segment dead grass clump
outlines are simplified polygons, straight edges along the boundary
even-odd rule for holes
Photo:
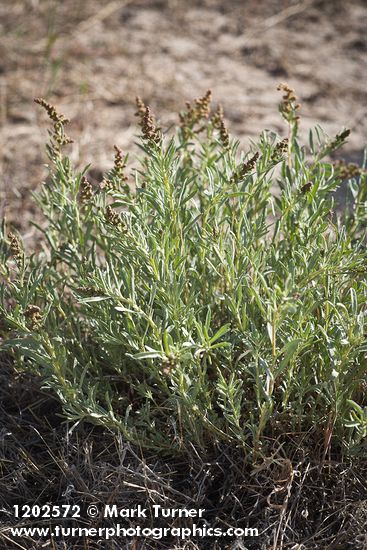
[[[305,444],[295,453],[288,455],[289,442],[286,435],[283,441],[274,442],[274,454],[251,473],[240,451],[221,445],[207,457],[193,448],[191,454],[177,459],[164,460],[126,444],[121,437],[82,423],[76,426],[62,422],[58,403],[43,392],[32,377],[15,375],[9,360],[2,355],[0,377],[0,461],[1,465],[0,504],[3,516],[0,534],[0,548],[6,550],[26,549],[73,550],[219,550],[236,548],[231,541],[204,539],[200,541],[123,541],[115,539],[105,542],[94,540],[12,540],[8,527],[16,525],[12,509],[13,504],[80,504],[85,508],[92,503],[99,505],[113,503],[120,507],[132,508],[138,504],[147,507],[157,504],[173,508],[206,508],[205,518],[210,526],[257,526],[260,537],[238,542],[237,548],[252,550],[285,549],[301,550],[350,549],[364,548],[367,523],[367,460],[360,460],[346,464],[333,460],[323,464],[312,455],[312,443]],[[85,526],[113,526],[116,520],[97,519],[79,524]],[[187,526],[187,520],[175,520],[175,526]]]

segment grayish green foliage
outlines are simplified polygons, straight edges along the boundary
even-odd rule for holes
[[[43,250],[30,256],[27,252],[17,265],[12,258],[4,225],[0,250],[2,348],[12,352],[20,368],[33,369],[59,397],[69,420],[83,419],[117,430],[134,443],[173,453],[193,444],[202,447],[222,439],[244,447],[250,456],[262,454],[267,437],[276,437],[284,431],[297,433],[316,432],[327,449],[331,441],[350,453],[360,451],[367,433],[366,380],[366,258],[365,239],[367,187],[365,174],[349,182],[350,203],[335,215],[333,193],[342,182],[326,159],[334,145],[317,127],[310,135],[309,147],[301,147],[293,130],[286,153],[276,152],[277,136],[265,132],[247,155],[239,154],[236,141],[223,148],[216,129],[209,119],[199,133],[194,126],[164,136],[161,143],[143,142],[141,168],[136,173],[136,191],[131,191],[114,169],[107,175],[111,184],[96,192],[90,201],[80,201],[80,184],[89,167],[80,172],[72,167],[68,158],[49,149],[51,178],[36,198],[46,218]],[[260,155],[252,172],[233,178],[256,150]],[[25,313],[31,304],[40,307],[41,319],[33,325]],[[118,226],[106,220],[107,204],[122,215]]]

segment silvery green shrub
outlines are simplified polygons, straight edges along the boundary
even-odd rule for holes
[[[25,250],[19,237],[3,224],[0,249],[1,275],[1,347],[13,355],[18,369],[27,369],[42,377],[44,385],[58,395],[67,417],[73,421],[86,420],[121,432],[128,440],[158,450],[177,453],[192,444],[203,449],[221,440],[244,448],[250,458],[266,452],[266,443],[284,433],[311,434],[325,454],[333,446],[349,453],[361,451],[367,433],[366,362],[366,220],[367,190],[365,170],[342,162],[332,164],[329,155],[345,143],[348,130],[329,140],[318,126],[310,132],[308,145],[301,145],[298,138],[299,110],[293,90],[283,84],[284,97],[280,105],[287,137],[265,131],[246,153],[239,152],[239,144],[229,136],[220,107],[212,114],[210,93],[186,106],[175,129],[164,134],[141,99],[137,101],[141,152],[139,168],[128,176],[127,159],[116,146],[114,165],[97,187],[88,180],[88,167],[80,170],[73,166],[66,153],[70,139],[64,130],[68,121],[43,99],[36,101],[46,109],[52,122],[48,147],[50,178],[34,197],[44,216],[39,228],[43,235],[41,249]],[[335,192],[340,186],[344,187],[343,205],[336,205]]]

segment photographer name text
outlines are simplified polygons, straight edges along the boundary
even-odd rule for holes
[[[152,505],[151,509],[143,508],[140,504],[135,508],[118,508],[117,505],[105,505],[103,516],[105,518],[145,518],[149,517],[160,518],[202,518],[205,511],[205,509],[186,509],[164,508],[159,505]]]

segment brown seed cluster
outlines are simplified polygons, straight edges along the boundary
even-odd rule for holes
[[[243,163],[239,170],[237,171],[233,174],[232,175],[230,179],[230,183],[237,183],[241,181],[251,172],[255,169],[257,161],[258,161],[260,155],[257,151],[256,153]]]
[[[106,178],[103,178],[102,182],[100,182],[99,186],[100,190],[108,190],[113,189],[113,183],[110,179]]]
[[[33,329],[37,328],[41,323],[42,321],[42,317],[41,310],[38,306],[29,304],[31,305],[28,305],[24,312],[25,317],[29,323],[30,327]]]
[[[74,141],[71,138],[65,134],[64,126],[69,123],[69,119],[68,119],[63,115],[57,112],[56,108],[51,104],[47,102],[42,98],[35,98],[34,101],[45,109],[50,119],[53,123],[53,130],[50,132],[51,136],[51,145],[52,151],[54,155],[59,156],[61,147]]]
[[[136,99],[137,111],[135,114],[135,116],[139,117],[139,125],[141,126],[143,139],[149,143],[147,144],[160,144],[162,137],[160,129],[156,124],[152,113],[150,107],[145,105],[141,98],[138,96]]]
[[[109,204],[106,208],[105,215],[106,222],[116,227],[118,227],[121,223],[121,218],[119,214],[114,211],[110,205]]]
[[[100,190],[111,190],[116,188],[120,189],[120,186],[126,183],[128,179],[125,173],[126,164],[124,156],[122,150],[116,145],[114,145],[115,154],[114,155],[114,163],[113,168],[106,177],[104,177],[102,181],[99,185]],[[128,185],[124,190],[129,191]]]
[[[194,105],[197,117],[200,121],[200,119],[208,118],[210,113],[210,107],[212,98],[212,94],[211,90],[208,90],[204,96],[195,100]]]
[[[122,150],[116,145],[114,145],[115,154],[114,159],[114,166],[113,168],[114,176],[118,177],[121,181],[127,181],[128,178],[126,176],[124,171],[126,167],[126,165],[123,154]]]
[[[224,112],[222,104],[218,104],[217,108],[215,112],[211,118],[211,122],[213,126],[213,127],[219,129],[220,125],[222,120],[224,120]]]
[[[226,126],[224,120],[224,113],[223,108],[221,104],[219,104],[216,111],[211,118],[211,122],[214,128],[219,129],[219,134],[220,140],[224,148],[228,149],[229,145],[229,134]]]
[[[82,202],[90,202],[93,197],[93,189],[91,184],[86,177],[87,176],[83,176],[81,179],[80,186],[80,198]]]
[[[179,115],[181,127],[183,133],[187,138],[194,126],[194,125],[203,120],[208,119],[210,113],[210,109],[212,97],[212,93],[211,90],[208,90],[205,95],[199,98],[195,99],[193,104],[190,102],[186,102],[186,106],[187,110]],[[201,128],[197,131],[200,131],[204,128]]]
[[[17,263],[18,264],[20,264],[22,260],[23,256],[23,252],[20,243],[19,239],[14,234],[10,232],[7,237],[10,239],[10,249],[12,256]]]
[[[249,173],[249,172],[253,171],[259,158],[259,154],[257,151],[250,159],[243,164],[240,173],[241,177],[243,177]]]
[[[220,139],[223,146],[226,150],[229,146],[229,134],[227,129],[223,120],[222,120],[220,125],[219,132]]]
[[[313,183],[311,182],[306,182],[301,188],[301,193],[305,195],[306,194],[310,192],[313,186]]]
[[[348,163],[343,160],[338,160],[333,163],[334,169],[338,177],[343,180],[348,179],[354,178],[359,176],[363,173],[365,173],[365,171],[355,163]]]
[[[159,144],[161,140],[161,135],[160,131],[155,122],[154,117],[149,106],[146,106],[145,113],[143,117],[141,126],[142,130],[143,139],[150,144]]]
[[[335,150],[342,146],[347,138],[348,138],[351,132],[351,130],[349,129],[345,129],[345,130],[336,135],[334,139],[328,144],[328,149],[331,151]]]
[[[341,132],[341,133],[337,135],[338,138],[344,140],[350,135],[351,131],[350,129],[345,129],[345,130]]]
[[[284,118],[291,124],[298,124],[300,118],[298,112],[300,108],[300,104],[297,102],[297,98],[294,89],[290,87],[287,83],[280,83],[277,88],[280,91],[284,92],[281,104],[280,103],[279,109]]]
[[[284,139],[277,143],[274,149],[272,154],[271,159],[274,162],[278,162],[287,151],[288,149],[288,142],[289,142],[288,138],[284,138]]]
[[[145,114],[146,108],[146,106],[141,97],[137,96],[136,99],[137,112],[134,115],[140,118],[140,120],[141,122]]]
[[[50,119],[54,122],[58,123],[65,124],[69,123],[69,119],[68,119],[62,114],[58,113],[55,107],[42,98],[35,98],[34,101],[36,103],[43,107],[46,111]]]

